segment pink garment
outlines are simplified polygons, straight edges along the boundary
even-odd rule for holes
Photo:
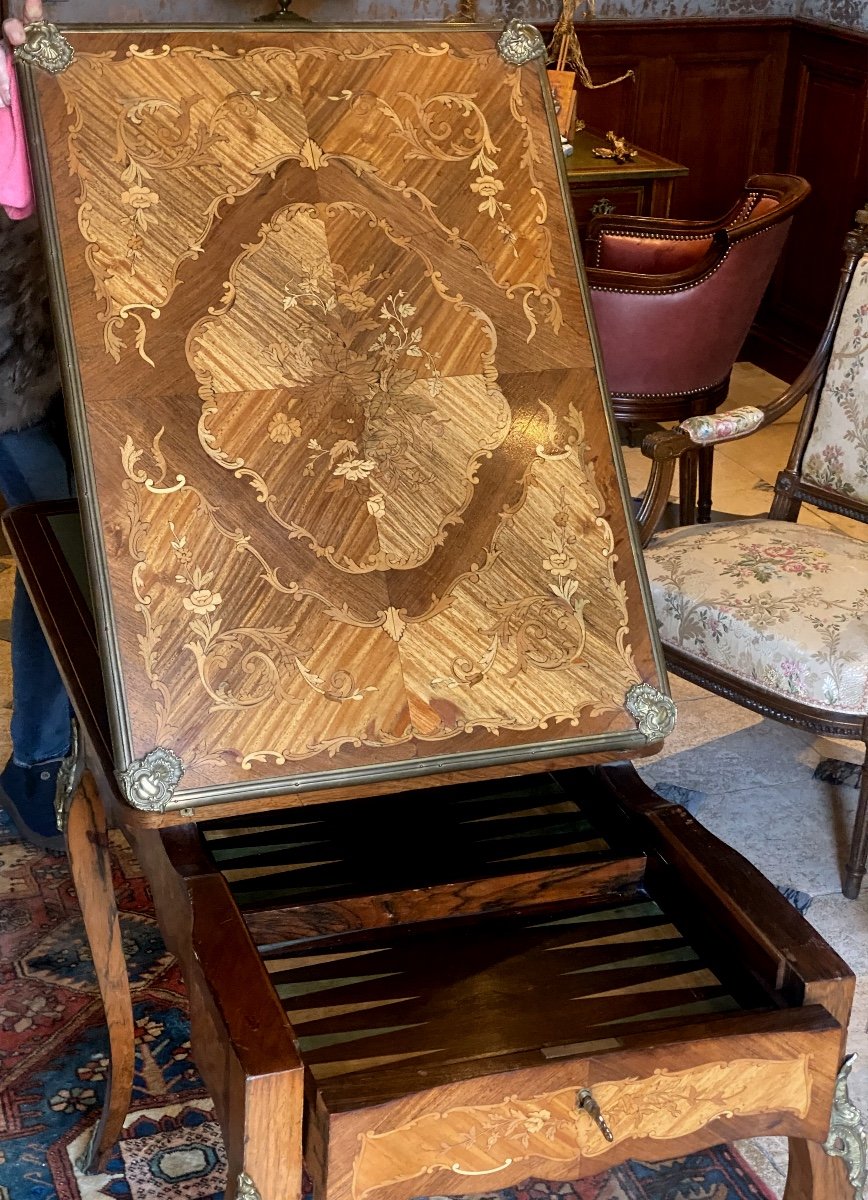
[[[27,149],[25,130],[13,58],[8,47],[0,46],[0,53],[7,54],[7,64],[10,83],[11,105],[0,108],[0,205],[11,219],[20,220],[30,216],[34,210],[34,196]]]

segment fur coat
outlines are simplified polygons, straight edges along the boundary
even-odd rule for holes
[[[46,276],[39,227],[35,217],[13,222],[0,209],[0,434],[34,425],[45,415],[60,389],[59,373],[53,337]]]

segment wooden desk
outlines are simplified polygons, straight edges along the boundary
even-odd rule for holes
[[[573,140],[574,152],[565,160],[573,206],[580,236],[593,216],[616,212],[621,214],[666,217],[669,213],[673,181],[688,175],[688,168],[651,152],[641,150],[635,160],[622,164],[593,156],[593,149],[607,144],[604,133],[586,128],[576,133]]]

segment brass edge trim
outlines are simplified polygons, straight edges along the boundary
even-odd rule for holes
[[[70,439],[84,529],[84,549],[88,576],[96,611],[96,632],[105,679],[107,707],[116,765],[123,766],[132,760],[132,738],[127,713],[117,700],[122,688],[121,660],[115,630],[114,612],[108,580],[108,568],[97,504],[88,433],[68,293],[63,272],[56,211],[41,116],[33,71],[25,66],[20,72],[21,91],[34,186],[40,218],[52,304],[52,312],[67,418],[73,435]]]
[[[854,1190],[856,1200],[868,1200],[868,1134],[861,1113],[849,1096],[848,1082],[857,1054],[851,1054],[844,1060],[836,1082],[829,1133],[823,1148],[829,1156],[843,1158],[847,1167],[849,1181]]]
[[[63,29],[72,34],[83,32],[144,34],[149,33],[176,33],[180,34],[225,32],[229,33],[248,32],[263,35],[287,33],[321,34],[363,32],[388,32],[410,34],[417,31],[451,33],[456,32],[456,23],[445,21],[430,21],[410,22],[400,25],[393,22],[367,22],[323,25],[313,24],[302,27],[279,25],[275,28],[256,20],[236,23],[135,23],[127,24],[92,22],[63,22]],[[503,22],[484,21],[480,22],[461,22],[458,27],[461,32],[502,33]]]
[[[656,671],[656,685],[662,694],[669,697],[668,675],[659,634],[643,552],[636,526],[631,496],[611,399],[605,375],[601,349],[570,195],[566,161],[562,152],[553,101],[545,76],[546,66],[544,60],[536,60],[532,67],[543,76],[541,80],[544,101],[549,118],[549,127],[562,201],[567,221],[567,228],[585,312],[590,342],[623,510],[650,641],[653,661]]]
[[[638,729],[645,737],[648,742],[656,742],[665,737],[674,730],[677,718],[677,708],[671,698],[646,683],[639,683],[629,687],[625,697],[625,708],[636,721]]]
[[[453,771],[573,756],[586,752],[628,751],[645,747],[648,740],[637,729],[609,735],[603,743],[596,734],[532,745],[518,745],[501,750],[471,751],[435,756],[425,759],[412,759],[368,767],[346,768],[273,779],[227,784],[211,788],[194,788],[178,791],[165,811],[205,805],[284,795],[300,795],[326,787],[347,787],[358,784],[398,781]]]
[[[125,769],[116,773],[125,799],[137,810],[149,812],[165,812],[184,773],[183,762],[172,750],[156,746],[140,759],[133,762]]]

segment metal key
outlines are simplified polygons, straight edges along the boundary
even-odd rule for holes
[[[577,1094],[576,1103],[578,1108],[585,1111],[592,1118],[607,1141],[614,1142],[614,1136],[603,1116],[599,1105],[589,1089],[582,1089]]]

